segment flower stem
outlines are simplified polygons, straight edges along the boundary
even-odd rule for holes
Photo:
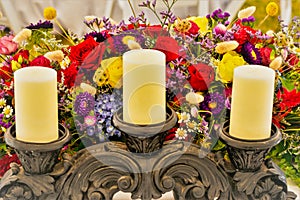
[[[259,23],[258,28],[264,23],[269,16],[270,15],[266,15],[264,19]]]
[[[132,4],[130,0],[127,0],[131,10],[134,17],[135,19],[136,17],[136,15]]]
[[[69,35],[62,26],[59,21],[55,18],[54,21],[58,26],[66,37],[67,39],[70,43],[70,44],[74,46],[75,44],[73,40],[71,39]]]

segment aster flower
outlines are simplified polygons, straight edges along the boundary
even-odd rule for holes
[[[190,119],[191,118],[189,113],[185,112],[181,112],[183,113],[177,113],[179,118],[178,123],[187,123]]]
[[[2,115],[3,113],[6,118],[10,118],[12,116],[13,110],[11,106],[9,105],[8,105],[3,108]]]
[[[34,24],[32,23],[31,22],[29,26],[26,26],[26,28],[31,30],[38,29],[51,29],[53,28],[53,24],[52,22],[47,20],[45,21],[39,20],[38,23]]]
[[[186,130],[182,128],[178,128],[175,133],[175,137],[180,140],[184,140],[187,136],[187,131]]]
[[[86,116],[92,111],[93,111],[95,103],[94,97],[89,93],[88,92],[85,92],[78,94],[76,97],[74,105],[74,111],[80,116]]]
[[[213,93],[209,93],[204,97],[204,101],[200,104],[200,106],[203,110],[207,110],[211,112],[213,115],[218,116],[225,108],[225,95],[221,94],[218,92],[211,92]]]
[[[4,108],[2,107],[6,106],[6,99],[5,98],[1,98],[0,101],[0,108]]]
[[[245,61],[250,64],[261,64],[262,60],[259,50],[252,44],[250,42],[246,42],[242,47],[241,53],[243,56]]]

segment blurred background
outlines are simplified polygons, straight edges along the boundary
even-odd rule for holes
[[[132,14],[128,1],[129,0],[74,0],[23,0],[1,0],[0,9],[2,16],[0,19],[0,24],[9,26],[14,32],[18,32],[24,27],[32,23],[38,22],[38,20],[43,19],[43,10],[45,7],[52,6],[57,10],[57,18],[65,28],[66,27],[76,34],[81,35],[87,30],[83,24],[84,16],[89,15],[93,15],[102,18],[103,16],[110,17],[117,22],[121,21],[123,18],[126,22]],[[254,15],[258,22],[262,20],[266,15],[265,9],[267,4],[272,1],[277,3],[280,7],[280,11],[278,14],[284,19],[286,23],[289,23],[294,16],[300,16],[300,0],[178,0],[174,7],[174,12],[176,16],[183,18],[190,16],[204,16],[219,8],[230,13],[232,19],[235,17],[237,12],[241,9],[250,6],[256,6],[257,9]],[[264,31],[271,29],[275,30],[278,16],[269,17],[261,28]],[[146,0],[130,0],[137,15],[142,9],[137,5]],[[144,9],[147,17],[151,23],[156,23],[157,21],[152,13]],[[163,0],[157,0],[157,10],[164,10]]]

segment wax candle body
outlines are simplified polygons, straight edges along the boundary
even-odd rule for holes
[[[28,67],[17,70],[14,74],[15,86],[14,85],[15,97],[16,135],[17,139],[25,142],[42,143],[50,142],[58,139],[58,125],[57,78],[57,74],[54,69],[43,67]]]
[[[166,98],[165,75],[166,71],[165,64],[166,61],[165,56],[162,52],[156,50],[144,49],[139,49],[137,50],[133,50],[126,52],[123,56],[123,119],[125,122],[137,124],[150,124],[163,122],[166,118]]]
[[[247,140],[252,140],[265,139],[270,137],[271,131],[274,90],[275,71],[264,66],[254,65],[250,65],[248,66],[242,66],[235,69],[234,74],[232,96],[231,112],[230,117],[230,129],[229,133],[234,137]]]

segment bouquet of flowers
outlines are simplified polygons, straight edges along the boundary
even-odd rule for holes
[[[72,141],[61,151],[72,154],[84,147],[108,140],[123,140],[121,134],[111,123],[112,116],[122,105],[122,54],[129,50],[143,48],[156,49],[166,54],[166,97],[168,105],[176,111],[179,120],[176,126],[168,132],[167,140],[184,140],[198,144],[205,148],[220,152],[224,146],[218,139],[217,131],[221,124],[228,118],[230,110],[231,90],[233,78],[233,71],[236,67],[247,64],[263,65],[276,70],[276,86],[274,100],[273,122],[281,129],[283,136],[283,141],[272,150],[270,155],[295,182],[300,186],[299,161],[300,146],[299,139],[300,94],[299,90],[300,66],[300,29],[300,18],[295,18],[289,27],[278,19],[278,31],[269,31],[265,33],[260,30],[253,16],[256,8],[252,6],[241,10],[233,22],[228,21],[230,14],[219,9],[204,17],[194,16],[183,19],[178,18],[170,11],[177,0],[163,0],[167,10],[157,13],[156,8],[156,1],[147,0],[139,5],[150,10],[159,18],[160,24],[152,26],[145,17],[144,12],[137,16],[134,12],[127,25],[124,21],[117,23],[107,17],[86,16],[84,22],[91,30],[81,38],[65,30],[56,19],[56,10],[51,7],[44,9],[45,21],[40,21],[35,24],[31,24],[16,34],[1,29],[0,48],[1,61],[0,68],[0,166],[4,166],[0,172],[0,176],[7,170],[9,162],[17,160],[12,150],[6,147],[3,137],[5,130],[14,123],[13,73],[20,68],[34,66],[41,66],[53,68],[58,72],[58,84],[59,118],[60,122],[69,128],[73,134]],[[276,3],[270,2],[266,8],[267,16],[275,16],[279,9]],[[60,34],[53,34],[53,22],[61,28]]]

